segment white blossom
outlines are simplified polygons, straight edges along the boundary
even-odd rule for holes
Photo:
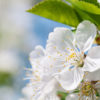
[[[31,100],[33,95],[33,91],[32,87],[27,86],[22,89],[22,93],[24,96],[24,98],[19,99],[22,100]]]
[[[100,100],[100,69],[98,70],[93,72],[89,72],[85,73],[85,76],[83,80],[80,84],[78,88],[77,89],[79,92],[73,94],[73,93],[67,96],[66,99],[67,100]]]
[[[70,94],[66,97],[66,100],[78,100],[78,98],[79,98],[77,94],[72,94],[74,93]]]
[[[57,89],[57,85],[58,87],[56,79],[54,78],[53,77],[50,73],[49,69],[48,71],[49,67],[47,66],[45,66],[46,61],[47,62],[45,58],[46,57],[45,55],[45,51],[41,46],[37,46],[34,51],[30,54],[30,61],[32,65],[32,69],[27,69],[33,72],[32,73],[31,75],[29,74],[27,78],[26,76],[26,79],[30,79],[30,81],[29,85],[33,90],[32,94],[34,95],[31,96],[32,100],[59,100],[58,96],[56,95]],[[44,62],[45,59],[45,63]]]
[[[46,50],[47,56],[51,59],[52,69],[54,71],[54,75],[58,81],[65,90],[72,90],[76,88],[82,80],[85,72],[87,71],[92,72],[100,68],[100,52],[98,55],[98,53],[100,50],[100,46],[98,46],[91,48],[93,42],[96,36],[96,34],[97,30],[95,25],[88,21],[83,21],[83,22],[79,24],[76,30],[76,32],[75,34],[70,30],[66,28],[58,28],[54,29],[54,32],[50,33],[49,38],[47,42]],[[88,50],[88,53],[86,57],[85,58],[85,54]]]

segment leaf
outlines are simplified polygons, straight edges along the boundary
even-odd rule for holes
[[[65,100],[65,99],[68,95],[68,93],[66,93],[58,91],[57,95],[62,99],[60,100]]]
[[[72,92],[74,93],[79,93],[81,91],[77,89]]]
[[[76,9],[76,10],[78,14],[82,19],[83,20],[88,20],[96,24],[97,25],[98,25],[97,20],[96,22],[95,18],[91,18],[91,14],[85,12],[79,9]]]
[[[65,0],[68,1],[74,6],[74,8],[78,7],[77,8],[90,13],[96,14],[100,14],[100,8],[97,6],[91,3],[83,1],[75,0]]]
[[[75,11],[74,10],[74,9],[64,2],[60,0],[46,0],[42,2],[41,2],[33,7],[33,8],[26,11],[40,16],[56,21],[67,25],[69,25],[75,27],[80,23],[78,22],[80,22],[78,17]]]
[[[88,15],[97,23],[95,23],[97,26],[100,31],[100,15],[89,14],[88,12]]]
[[[100,5],[97,0],[80,0],[78,1],[83,1],[91,3],[99,7],[100,7]]]
[[[0,71],[0,85],[3,85],[1,86],[5,85],[12,86],[13,84],[13,78],[11,74],[3,72]]]
[[[83,20],[88,20],[92,22],[97,25],[98,29],[100,29],[100,15],[98,15],[86,12],[79,9],[76,9],[76,10],[78,14],[82,19]]]
[[[92,22],[97,25],[97,26],[100,30],[100,14],[96,14],[88,12],[84,10],[77,8],[79,7],[74,6],[75,11],[77,12],[79,17],[83,20],[88,20]],[[75,0],[70,0],[73,1]],[[85,1],[86,1],[86,0],[82,0]],[[87,0],[88,1],[90,0]],[[79,1],[79,2],[80,2],[81,1]],[[72,5],[73,5],[73,4],[72,3]],[[89,7],[89,9],[90,9],[90,8]],[[78,1],[78,0],[77,0],[77,1]]]

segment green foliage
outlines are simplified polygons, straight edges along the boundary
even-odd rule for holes
[[[57,93],[58,95],[61,99],[61,100],[65,100],[66,98],[67,95],[68,97],[68,93],[60,92],[60,91]]]
[[[0,72],[0,85],[7,85],[12,86],[13,82],[13,80],[12,75],[8,73]]]
[[[72,8],[64,2],[59,0],[47,0],[42,2],[41,2],[33,7],[32,9],[28,10],[28,12],[33,13],[40,16],[53,20],[58,22],[72,26],[76,26],[75,27],[79,24],[79,18],[78,18],[76,13],[73,8]]]
[[[74,93],[79,93],[81,91],[77,89],[72,92]]]
[[[100,4],[96,1],[98,0],[65,0],[68,2],[64,2],[63,0],[45,0],[37,4],[33,7],[31,7],[33,8],[26,11],[37,15],[38,15],[42,17],[44,17],[48,19],[50,19],[54,21],[55,21],[68,25],[72,26],[77,27],[77,26],[80,22],[84,20],[88,20],[92,22],[97,25],[97,26],[100,30]],[[60,96],[61,100],[65,100],[66,96],[68,96],[68,93],[61,92],[57,92],[58,96]],[[72,92],[74,93],[79,93],[79,90],[75,90],[75,91]],[[97,96],[100,96],[97,91]]]
[[[97,15],[85,12],[86,11],[80,11],[82,10],[78,9],[75,8],[77,12],[82,19],[83,20],[88,20],[94,23],[99,27],[100,24],[99,15]]]
[[[98,91],[96,91],[96,96],[99,97],[100,97],[100,95]]]
[[[97,0],[80,0],[78,1],[83,1],[91,3],[99,7],[100,7],[100,6]]]
[[[28,12],[44,17],[48,19],[50,19],[64,24],[72,26],[77,27],[77,26],[81,21],[85,20],[89,20],[98,26],[100,30],[100,4],[96,1],[98,0],[65,0],[68,2],[66,2],[63,0],[45,0],[36,5],[31,9],[28,10]]]
[[[97,6],[91,3],[79,0],[65,0],[68,1],[75,7],[73,8],[77,7],[77,8],[90,13],[96,14],[100,14],[100,8]]]
[[[94,5],[90,3],[84,1],[86,0],[81,1],[77,0],[70,0],[70,1],[72,4],[72,5],[78,14],[82,19],[83,20],[89,20],[94,23],[98,26],[98,29],[100,29],[100,8],[95,5]],[[76,1],[76,2],[75,3],[75,1]],[[97,9],[98,9],[98,10],[97,11]],[[69,1],[69,0],[68,0],[68,1]]]

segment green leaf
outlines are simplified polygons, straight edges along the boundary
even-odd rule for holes
[[[68,96],[68,93],[66,93],[58,91],[57,95],[62,99],[60,100],[65,100],[66,96]]]
[[[0,85],[5,85],[12,86],[13,84],[13,79],[12,75],[8,73],[0,72]]]
[[[88,12],[84,10],[77,8],[79,7],[74,6],[75,11],[77,12],[79,17],[83,20],[88,20],[92,22],[97,25],[97,26],[100,30],[100,14],[96,14]],[[72,1],[74,0],[70,0]],[[85,0],[83,0],[83,1],[84,1]],[[80,1],[79,0],[79,2],[80,2]],[[72,5],[73,5],[73,4],[72,3]],[[90,8],[89,7],[89,9],[90,9]]]
[[[74,93],[79,93],[81,91],[77,89],[72,92]]]
[[[75,27],[80,23],[78,22],[80,22],[78,17],[75,11],[74,10],[74,9],[64,2],[60,0],[46,0],[42,2],[41,2],[33,7],[33,8],[26,11],[40,16],[56,21],[67,25],[69,25]]]
[[[92,22],[97,25],[98,29],[100,29],[100,15],[98,15],[86,12],[79,9],[76,9],[76,10],[78,14],[82,19],[83,20],[88,20]]]
[[[97,90],[96,92],[96,96],[99,97],[100,97],[100,94]]]
[[[82,19],[83,20],[88,20],[96,24],[97,26],[98,24],[99,23],[95,20],[96,19],[91,17],[92,14],[87,13],[79,9],[76,9],[76,10],[78,14]]]
[[[91,3],[99,7],[100,7],[100,5],[97,0],[80,0],[78,1],[83,1]]]
[[[100,8],[97,6],[91,3],[83,1],[75,0],[65,0],[68,1],[73,5],[74,8],[78,7],[77,8],[90,13],[96,14],[100,14]]]
[[[99,28],[100,30],[100,15],[89,14],[88,12],[88,15],[97,23],[95,23]]]

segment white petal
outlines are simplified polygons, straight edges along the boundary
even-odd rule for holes
[[[96,58],[100,59],[100,46],[94,46],[96,47],[92,47],[88,52],[87,56],[88,56],[92,58]]]
[[[23,93],[25,97],[30,98],[31,98],[33,94],[33,90],[32,87],[27,86],[22,89],[22,93]]]
[[[92,72],[88,72],[87,77],[86,75],[86,80],[91,81],[96,81],[100,80],[100,68],[99,70]]]
[[[50,94],[55,92],[56,88],[54,87],[56,87],[56,83],[57,83],[56,79],[52,79],[52,80],[45,84],[44,83],[44,88],[42,90],[41,94],[38,98],[38,100],[45,100],[46,96],[50,95]]]
[[[33,73],[32,79],[29,81],[31,81],[30,84],[32,86],[34,93],[33,92],[34,96],[34,100],[45,100],[46,95],[50,94],[51,92],[55,91],[55,87],[57,82],[56,79],[52,78],[52,77],[50,74],[49,76],[50,72],[49,74],[47,70],[46,74],[44,71],[45,71],[43,67],[45,67],[40,65],[41,67],[39,70],[37,66],[35,69],[36,70],[35,73]],[[36,69],[37,67],[37,71]]]
[[[64,51],[66,47],[67,49],[69,47],[70,48],[71,47],[72,49],[72,43],[74,39],[73,33],[68,29],[66,28],[57,28],[53,31],[55,32],[50,33],[49,38],[47,42],[47,48],[46,46],[47,52],[49,52],[51,54],[58,51]]]
[[[89,51],[85,60],[85,63],[83,69],[84,71],[88,71],[92,72],[97,70],[100,69],[100,46],[96,46],[96,47],[91,48]]]
[[[22,98],[18,99],[21,100],[26,100],[28,99]]]
[[[56,92],[52,92],[46,96],[45,99],[42,100],[60,100],[60,98],[58,97]]]
[[[36,46],[34,50],[30,53],[30,61],[32,65],[34,64],[34,60],[42,59],[43,56],[44,58],[45,52],[45,51],[42,46]]]
[[[44,56],[44,50],[42,46],[36,46],[34,50],[30,53],[30,58],[31,58],[35,59],[40,57],[43,56]]]
[[[93,58],[93,59],[87,56],[85,60],[84,65],[82,69],[84,70],[82,71],[87,71],[92,72],[97,70],[100,69],[100,59],[97,59]]]
[[[57,76],[56,77],[58,81],[59,83],[60,81],[61,86],[66,90],[72,90],[76,88],[77,88],[78,84],[79,85],[83,78],[84,73],[81,69],[77,68],[75,68],[70,71],[69,72],[68,68],[67,68]]]
[[[95,25],[92,23],[88,21],[83,21],[82,24],[81,22],[77,28],[76,33],[76,41],[78,46],[81,50],[85,52],[86,51],[90,48],[95,38],[97,30]]]
[[[66,99],[67,100],[78,100],[79,98],[78,94],[71,94],[67,96]]]

